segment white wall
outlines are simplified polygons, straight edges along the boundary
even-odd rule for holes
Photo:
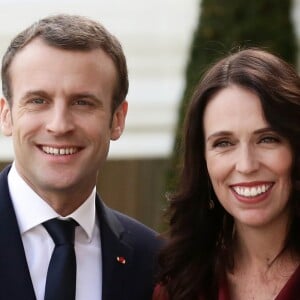
[[[103,23],[105,27],[118,37],[122,44],[128,61],[130,88],[128,97],[129,109],[127,124],[125,132],[121,139],[111,144],[110,158],[143,157],[167,157],[172,149],[174,127],[176,122],[178,104],[184,84],[184,71],[193,31],[196,24],[199,4],[199,0],[106,0],[58,0],[0,0],[0,51],[1,57],[11,38],[17,33],[36,20],[50,14],[62,12],[80,14],[94,18]],[[13,159],[13,153],[10,139],[0,136],[0,159]]]

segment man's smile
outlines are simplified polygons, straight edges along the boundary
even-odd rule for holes
[[[76,147],[59,147],[45,146],[41,146],[42,151],[48,154],[55,155],[69,155],[77,153],[79,150],[80,152],[80,148]]]

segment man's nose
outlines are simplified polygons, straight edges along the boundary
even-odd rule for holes
[[[47,131],[51,132],[53,134],[58,135],[62,135],[71,132],[74,128],[74,122],[72,114],[69,108],[65,105],[57,104],[58,105],[53,105],[53,106],[50,113],[49,114],[46,127]]]

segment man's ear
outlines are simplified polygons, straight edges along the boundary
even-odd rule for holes
[[[12,125],[11,108],[7,100],[3,98],[1,98],[0,101],[0,114],[1,130],[4,136],[11,136],[12,134]]]
[[[111,126],[111,140],[117,140],[121,135],[124,129],[125,125],[125,121],[127,113],[128,107],[128,103],[125,99],[116,109],[114,113],[113,114]]]

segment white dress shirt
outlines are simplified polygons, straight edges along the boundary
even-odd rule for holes
[[[38,196],[22,178],[17,171],[14,163],[8,175],[8,181],[9,189],[21,234],[30,273],[37,300],[44,300],[44,295],[47,271],[51,256],[54,248],[54,244],[52,239],[41,223],[53,218],[60,217],[45,201]],[[85,202],[75,211],[65,218],[73,218],[80,225],[76,227],[75,236],[75,247],[77,266],[76,293],[76,300],[101,300],[102,288],[102,262],[100,232],[99,225],[97,221],[95,203],[96,187]]]

